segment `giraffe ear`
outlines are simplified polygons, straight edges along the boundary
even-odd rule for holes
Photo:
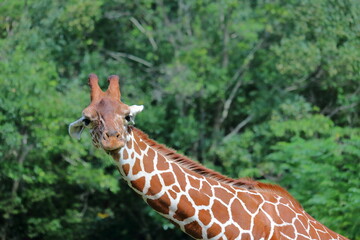
[[[79,140],[81,136],[81,134],[84,129],[84,125],[83,123],[84,117],[81,117],[81,118],[74,122],[69,125],[68,131],[71,137]]]
[[[130,125],[134,125],[135,123],[135,117],[137,113],[141,112],[144,108],[144,106],[142,105],[133,105],[129,107],[130,109],[129,119],[129,123]]]
[[[131,106],[130,107],[130,114],[134,116],[138,113],[142,111],[144,108],[144,106],[142,105],[133,105]]]

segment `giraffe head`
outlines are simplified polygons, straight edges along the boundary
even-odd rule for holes
[[[89,85],[91,89],[91,104],[83,110],[81,118],[69,125],[69,133],[71,137],[79,139],[83,130],[87,127],[90,131],[94,145],[97,147],[103,148],[106,152],[115,152],[122,148],[126,143],[126,139],[128,126],[134,124],[135,115],[143,110],[143,106],[133,105],[134,106],[129,106],[120,101],[121,96],[119,84],[119,76],[113,75],[108,77],[109,87],[104,93],[98,85],[98,77],[94,74],[89,74]]]

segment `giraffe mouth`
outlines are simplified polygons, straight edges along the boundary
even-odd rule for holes
[[[123,139],[113,136],[107,138],[103,138],[101,142],[102,148],[106,151],[113,151],[120,150],[125,145],[125,141]]]
[[[124,147],[125,144],[124,141],[119,141],[119,143],[110,147],[111,146],[105,146],[103,145],[102,147],[107,154],[112,155],[110,156],[118,155],[122,147]]]
[[[124,145],[124,144],[117,147],[115,147],[109,148],[103,147],[104,151],[109,154],[114,153],[118,153]]]

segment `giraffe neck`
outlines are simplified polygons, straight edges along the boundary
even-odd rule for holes
[[[138,129],[130,128],[126,146],[121,149],[118,156],[112,155],[118,164],[119,169],[123,177],[131,188],[140,195],[155,210],[192,237],[198,239],[290,239],[302,236],[320,239],[347,239],[328,229],[308,215],[297,203],[283,195],[276,194],[276,189],[272,192],[259,189],[251,190],[255,186],[253,182],[249,181],[250,187],[246,187],[246,181],[240,183],[240,187],[228,183],[229,179],[213,172],[197,164],[193,165],[182,161],[173,151],[149,139]],[[219,177],[222,181],[216,181]]]

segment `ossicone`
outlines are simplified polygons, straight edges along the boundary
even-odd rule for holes
[[[89,75],[88,80],[89,85],[91,90],[91,101],[96,101],[98,100],[106,94],[108,96],[117,100],[120,100],[121,96],[119,82],[119,77],[116,75],[112,75],[108,77],[109,86],[106,92],[103,92],[100,87],[98,83],[98,79],[97,75],[93,73]]]
[[[116,75],[112,75],[108,77],[108,80],[109,84],[108,88],[106,92],[109,96],[118,100],[120,100],[121,96],[119,82],[119,77]]]
[[[90,74],[88,78],[88,82],[91,90],[91,101],[92,101],[96,100],[100,98],[103,92],[102,91],[98,84],[98,78],[96,74]]]

